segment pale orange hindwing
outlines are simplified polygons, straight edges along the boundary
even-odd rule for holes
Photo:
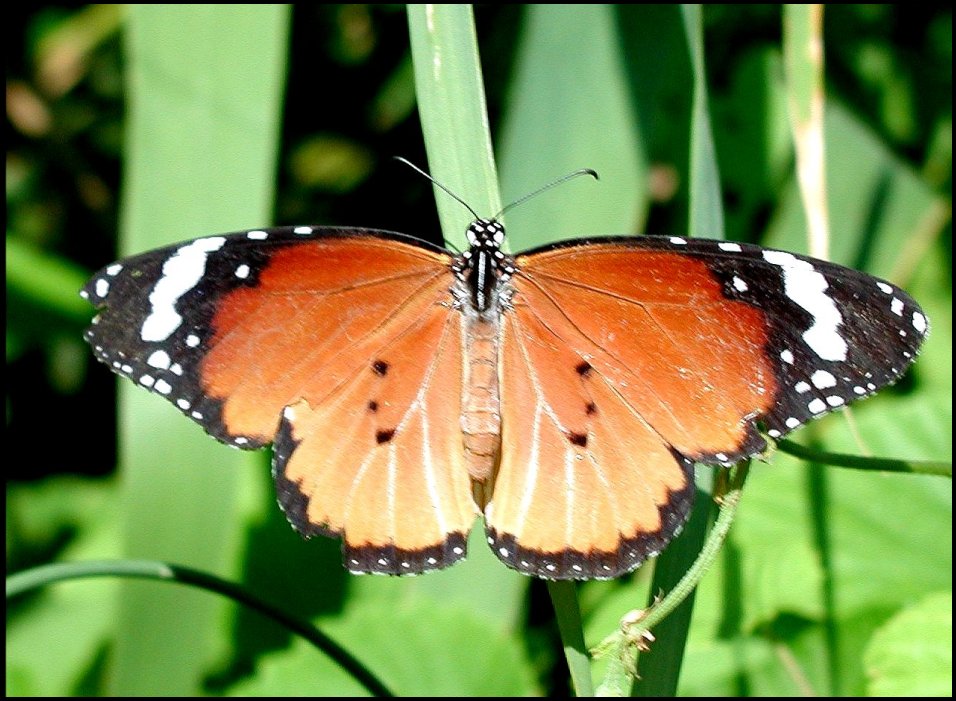
[[[221,300],[214,320],[215,338],[202,370],[208,395],[222,398],[224,423],[235,433],[275,440],[274,472],[281,504],[294,527],[307,536],[317,533],[342,536],[345,565],[354,572],[413,573],[448,566],[465,555],[465,539],[477,514],[464,461],[460,427],[462,353],[459,316],[449,294],[450,256],[391,240],[358,237],[319,239],[275,253],[255,288],[240,288]]]
[[[486,518],[489,541],[499,558],[522,572],[552,578],[614,577],[630,570],[661,549],[678,532],[689,512],[693,496],[692,461],[725,462],[752,453],[759,436],[749,419],[769,409],[775,389],[773,372],[761,350],[766,332],[758,312],[747,305],[725,299],[704,264],[665,252],[639,251],[615,244],[590,245],[585,258],[574,245],[516,258],[513,309],[504,314],[501,331],[501,400],[503,435],[500,467]]]

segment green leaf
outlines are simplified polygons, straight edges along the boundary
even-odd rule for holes
[[[864,654],[864,662],[868,679],[867,691],[870,696],[927,697],[934,696],[947,697],[952,695],[952,593],[947,590],[929,595],[895,615],[874,634]]]
[[[490,217],[497,213],[501,207],[493,155],[472,14],[471,5],[411,5],[407,6],[419,112],[428,153],[431,175],[461,198],[481,216]],[[460,247],[466,246],[464,233],[474,217],[458,203],[436,188],[436,199],[446,240]]]
[[[584,167],[598,171],[600,183],[584,177],[561,186],[558,191],[546,193],[510,211],[507,216],[512,249],[520,250],[566,238],[599,235],[636,233],[643,225],[648,207],[644,147],[629,98],[624,62],[612,5],[526,5],[526,27],[517,54],[515,71],[498,145],[504,201],[512,202],[558,177]]]
[[[340,616],[320,623],[325,631],[367,664],[376,675],[400,696],[526,696],[540,693],[524,648],[517,636],[503,632],[496,624],[458,604],[437,605],[430,597],[410,595],[393,605],[385,616],[380,608],[353,603]],[[289,650],[270,655],[263,659],[255,677],[230,689],[231,694],[245,696],[341,696],[362,695],[364,690],[311,647],[296,642]]]
[[[54,587],[30,596],[8,602],[6,638],[6,691],[9,696],[63,696],[97,693],[99,689],[82,686],[84,679],[102,672],[101,652],[109,645],[114,628],[118,584],[110,579]],[[57,476],[39,483],[8,486],[7,515],[8,558],[30,560],[54,549],[61,560],[80,560],[116,557],[120,551],[117,487],[116,481]]]
[[[692,236],[720,239],[724,237],[724,222],[720,179],[709,113],[707,79],[705,72],[703,30],[700,5],[682,4],[681,8],[683,16],[694,76],[692,116],[690,140],[690,210],[688,234]]]

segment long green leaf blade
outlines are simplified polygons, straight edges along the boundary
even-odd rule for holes
[[[411,5],[407,7],[419,111],[428,154],[431,175],[459,196],[482,217],[494,216],[501,207],[473,21],[471,5]],[[436,189],[437,204],[446,240],[460,247],[465,247],[464,232],[474,217],[458,203]]]

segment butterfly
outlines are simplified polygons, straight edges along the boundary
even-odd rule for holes
[[[918,304],[897,286],[863,273],[801,255],[736,242],[657,236],[591,238],[564,241],[514,255],[501,251],[506,230],[498,220],[477,218],[468,229],[469,250],[458,254],[407,235],[370,229],[301,226],[260,229],[207,237],[139,254],[100,269],[80,293],[100,310],[85,335],[98,358],[118,374],[164,397],[220,441],[249,450],[273,443],[273,472],[279,504],[298,533],[341,537],[344,566],[354,573],[414,574],[446,567],[465,557],[467,536],[480,514],[491,549],[505,564],[522,573],[548,579],[598,579],[620,577],[663,549],[687,520],[694,499],[693,463],[726,466],[763,452],[770,440],[896,381],[914,360],[929,324]]]

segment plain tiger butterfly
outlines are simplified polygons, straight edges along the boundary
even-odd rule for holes
[[[496,219],[476,219],[467,230],[470,249],[460,255],[403,234],[375,230],[305,226],[263,229],[208,237],[132,256],[98,271],[80,293],[102,310],[85,334],[97,357],[115,372],[166,398],[218,440],[248,450],[274,443],[273,472],[280,505],[294,528],[307,538],[316,534],[342,537],[344,566],[356,573],[412,574],[447,567],[465,556],[467,534],[482,514],[489,545],[504,563],[522,573],[550,579],[613,578],[659,552],[682,528],[694,498],[693,463],[728,465],[766,450],[768,441],[896,381],[913,361],[929,326],[913,298],[884,280],[821,260],[742,243],[659,236],[591,238],[564,241],[511,256],[500,251],[506,230]]]

